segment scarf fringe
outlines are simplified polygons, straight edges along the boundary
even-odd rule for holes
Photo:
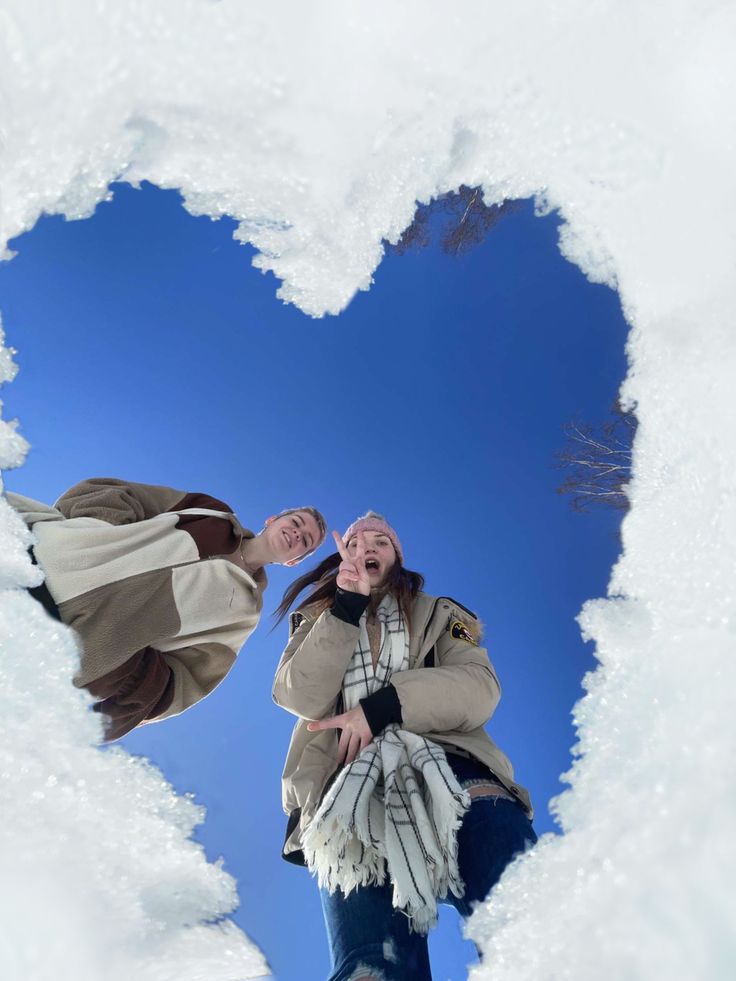
[[[469,793],[459,789],[453,793],[434,794],[429,780],[425,799],[415,816],[419,818],[426,807],[426,816],[422,826],[425,832],[432,827],[426,843],[433,850],[422,853],[420,862],[412,862],[412,876],[406,868],[399,875],[392,872],[390,855],[404,856],[396,829],[382,822],[384,801],[368,797],[368,803],[354,815],[333,806],[339,796],[349,768],[345,768],[328,793],[319,812],[302,835],[302,846],[308,868],[317,878],[320,887],[332,893],[339,889],[346,897],[357,887],[384,884],[388,876],[392,884],[392,905],[408,917],[410,931],[425,935],[437,924],[437,900],[445,899],[449,891],[461,898],[466,888],[458,870],[458,845],[457,834],[470,803]],[[373,754],[378,755],[378,747],[373,743],[361,756],[367,766]],[[420,739],[413,734],[401,733],[405,737]],[[392,794],[390,785],[385,794]]]
[[[450,891],[460,899],[465,893],[465,885],[459,873],[457,832],[470,805],[470,796],[465,790],[443,799],[441,810],[446,811],[441,817],[433,812],[433,820],[438,832],[438,854],[436,858],[430,855],[426,855],[426,878],[423,891],[414,891],[405,877],[392,877],[393,891],[393,907],[407,914],[410,932],[426,935],[437,923],[438,916],[437,901],[445,899]],[[421,899],[428,892],[427,902]],[[432,804],[437,805],[437,800],[433,798]]]
[[[347,896],[359,886],[383,885],[386,879],[386,857],[375,848],[361,840],[351,822],[336,819],[323,822],[315,819],[302,836],[302,847],[307,865],[312,873],[316,875],[320,887],[332,893],[338,888]]]

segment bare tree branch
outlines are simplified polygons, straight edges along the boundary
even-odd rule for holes
[[[562,449],[556,453],[556,468],[569,471],[566,480],[556,488],[557,493],[570,495],[570,505],[574,511],[585,511],[595,506],[603,506],[626,511],[630,506],[626,489],[631,477],[633,439],[637,428],[637,421],[634,414],[625,412],[618,402],[611,407],[612,418],[599,426],[597,430],[589,423],[574,419],[563,426],[566,442]]]
[[[440,241],[443,252],[455,255],[466,252],[482,242],[490,231],[504,216],[518,208],[516,202],[505,202],[499,205],[486,206],[480,186],[472,188],[462,185],[458,190],[434,199],[427,205],[418,205],[413,222],[405,229],[398,243],[390,248],[402,255],[412,248],[423,248],[429,245],[432,239],[432,230],[433,219],[439,219],[441,224]]]

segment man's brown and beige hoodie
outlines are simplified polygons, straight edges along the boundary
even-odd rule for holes
[[[106,738],[115,739],[142,723],[178,714],[210,693],[231,669],[239,650],[258,624],[267,577],[261,568],[252,576],[227,556],[236,556],[243,540],[254,535],[242,527],[228,505],[207,495],[107,478],[93,478],[71,488],[51,507],[13,493],[6,496],[33,530],[36,540],[33,550],[62,621],[75,630],[81,643],[81,664],[74,684],[88,689],[98,700],[95,708],[109,717]]]

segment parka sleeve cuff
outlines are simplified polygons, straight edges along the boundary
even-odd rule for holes
[[[374,737],[378,735],[390,724],[402,722],[402,713],[401,704],[395,687],[389,684],[360,700],[360,704],[363,709],[368,724]]]
[[[365,595],[344,590],[338,587],[336,591],[334,602],[330,610],[333,616],[347,623],[358,626],[361,617],[369,603],[370,597]]]

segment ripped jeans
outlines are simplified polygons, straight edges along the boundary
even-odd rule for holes
[[[333,967],[328,981],[432,981],[426,936],[409,932],[407,916],[392,908],[392,888],[389,881],[382,886],[360,887],[345,898],[339,890],[332,894],[321,888],[320,892]],[[458,852],[459,870],[465,885],[465,895],[459,898],[450,893],[443,902],[453,905],[463,918],[468,918],[475,904],[486,898],[512,858],[537,841],[535,833],[521,805],[503,795],[487,794],[489,770],[477,761],[448,753],[448,760],[459,782],[471,795],[471,806],[458,833]]]

